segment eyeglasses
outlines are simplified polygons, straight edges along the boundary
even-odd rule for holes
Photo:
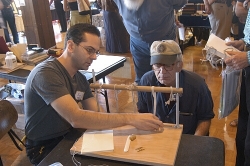
[[[174,63],[170,65],[160,64],[155,64],[153,65],[153,69],[156,71],[160,71],[161,69],[165,69],[167,71],[172,71],[175,64],[176,63]]]
[[[86,50],[89,55],[92,56],[93,56],[95,53],[97,58],[100,54],[100,52],[94,49],[95,48],[81,46],[80,43],[78,46],[82,47],[85,51]]]

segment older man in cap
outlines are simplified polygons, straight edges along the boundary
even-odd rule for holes
[[[150,49],[151,55],[151,65],[153,65],[153,70],[148,72],[144,74],[140,81],[139,85],[144,86],[148,86],[175,87],[176,85],[176,72],[179,72],[180,79],[179,83],[181,88],[183,88],[183,93],[180,98],[180,115],[179,120],[180,124],[183,124],[183,134],[191,134],[204,136],[209,134],[209,130],[211,122],[211,120],[214,116],[213,107],[213,102],[210,91],[207,86],[203,78],[196,74],[192,72],[188,71],[182,69],[183,64],[182,59],[182,54],[179,45],[175,41],[171,40],[166,40],[164,41],[157,41],[153,42]],[[156,116],[158,116],[160,120],[166,123],[175,123],[176,113],[176,102],[174,101],[167,102],[169,99],[170,94],[164,93],[157,93],[156,98],[157,105],[156,108]],[[138,102],[137,104],[139,113],[154,113],[154,100],[152,94],[148,92],[138,92]]]

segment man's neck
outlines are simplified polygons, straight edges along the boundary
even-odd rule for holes
[[[69,56],[65,55],[67,53],[64,53],[59,57],[57,59],[65,68],[68,72],[71,77],[73,78],[77,71],[77,69],[75,69],[71,62],[71,59],[67,57]]]

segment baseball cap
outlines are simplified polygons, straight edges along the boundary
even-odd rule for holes
[[[150,64],[152,65],[158,63],[169,65],[173,64],[176,61],[177,57],[178,54],[182,54],[181,50],[179,46],[175,41],[171,40],[164,40],[162,41],[154,41],[151,46],[150,51],[151,56],[151,60]]]

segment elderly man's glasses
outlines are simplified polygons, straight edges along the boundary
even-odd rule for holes
[[[81,47],[86,51],[87,51],[87,53],[91,56],[93,56],[95,53],[97,58],[100,54],[100,52],[94,49],[95,48],[81,46],[80,44],[78,45]]]
[[[172,71],[174,67],[175,63],[174,63],[170,65],[160,64],[155,64],[153,65],[153,69],[156,71],[161,71],[159,70],[165,69],[167,71]]]

